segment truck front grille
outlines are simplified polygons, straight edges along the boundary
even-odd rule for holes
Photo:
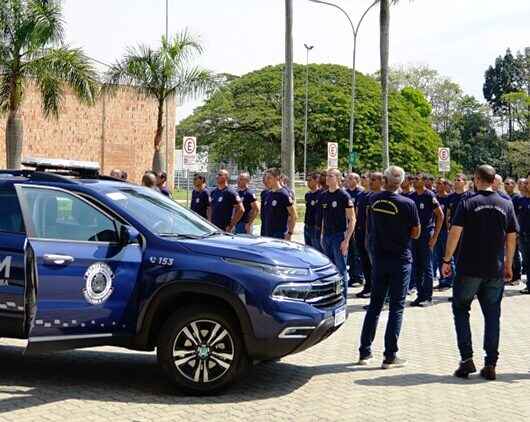
[[[306,303],[310,304],[318,308],[323,308],[330,307],[340,302],[343,297],[344,284],[343,279],[338,275],[327,277],[328,278],[321,279],[311,283],[311,290],[305,299]]]

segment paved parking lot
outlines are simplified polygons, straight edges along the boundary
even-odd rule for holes
[[[453,378],[451,374],[458,360],[447,293],[436,295],[434,306],[424,309],[410,308],[406,310],[404,329],[401,341],[401,354],[410,361],[406,369],[378,370],[379,360],[370,367],[353,367],[363,315],[364,300],[350,299],[350,316],[345,326],[325,342],[303,353],[254,367],[245,380],[221,396],[202,398],[185,396],[173,390],[158,370],[154,354],[133,353],[110,347],[27,357],[22,356],[23,342],[0,339],[0,421],[97,421],[101,420],[126,421],[201,421],[272,420],[325,421],[345,420],[368,421],[505,421],[529,420],[530,416],[530,336],[527,331],[530,326],[530,297],[521,295],[513,288],[507,291],[503,309],[502,346],[497,382],[486,382],[476,376],[467,381]],[[478,364],[481,359],[482,321],[479,308],[476,303],[473,308],[473,324]],[[382,326],[387,320],[384,312],[375,348],[379,357],[382,350]]]

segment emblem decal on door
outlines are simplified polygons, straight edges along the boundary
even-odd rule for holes
[[[0,286],[6,286],[10,285],[8,279],[10,278],[11,268],[12,258],[11,256],[7,256],[1,261],[0,262]],[[2,275],[3,272],[3,277]]]
[[[104,303],[109,298],[113,291],[112,282],[115,276],[111,268],[106,263],[95,263],[88,268],[84,276],[86,282],[85,287],[82,291],[86,300],[93,305],[98,305]]]

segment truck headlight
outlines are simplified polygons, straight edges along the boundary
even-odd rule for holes
[[[306,298],[312,287],[310,283],[287,283],[285,284],[280,284],[273,289],[272,295],[273,300],[286,300],[305,301]]]
[[[278,266],[259,263],[260,262],[242,260],[230,258],[224,258],[225,261],[234,264],[254,269],[268,273],[283,277],[301,277],[309,275],[309,269],[292,267]]]

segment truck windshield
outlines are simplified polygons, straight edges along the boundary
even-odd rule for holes
[[[118,188],[116,191],[107,193],[107,197],[113,201],[117,206],[123,209],[151,231],[156,234],[162,237],[171,237],[202,238],[221,232],[218,228],[191,211],[179,205],[174,201],[151,189],[142,187],[133,187],[128,186]]]

